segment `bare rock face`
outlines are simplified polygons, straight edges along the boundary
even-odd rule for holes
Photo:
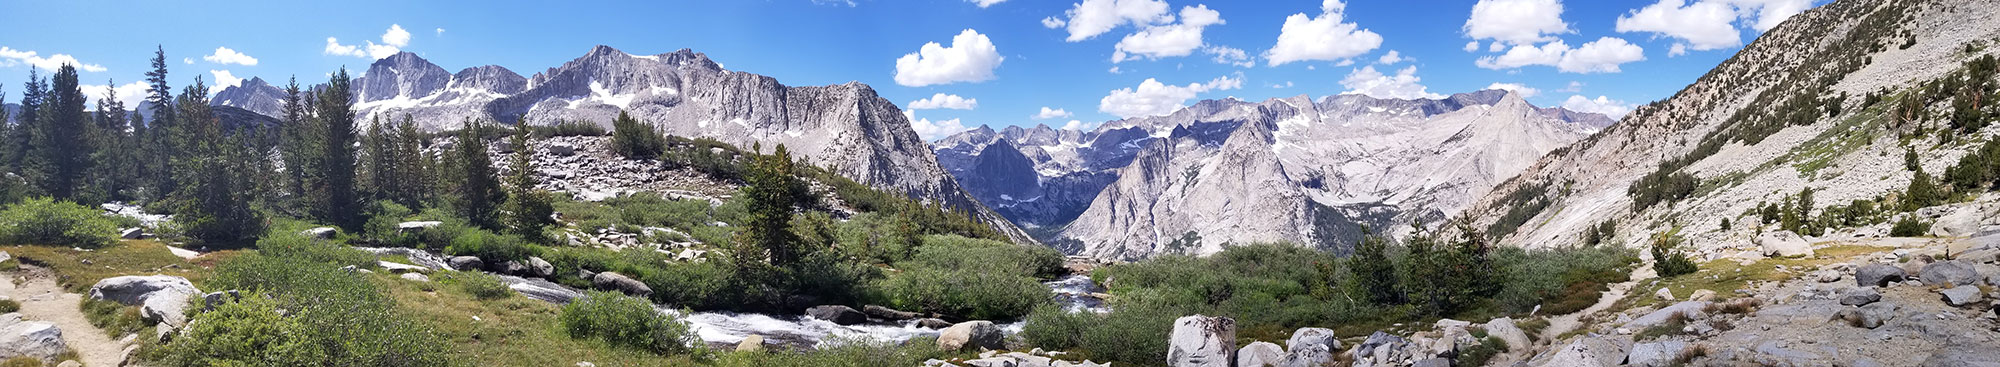
[[[1811,256],[1813,252],[1810,242],[1792,231],[1770,231],[1756,239],[1765,256],[1784,257]]]
[[[226,87],[220,90],[210,101],[211,106],[227,106],[239,108],[262,115],[275,118],[282,116],[282,101],[285,97],[285,92],[277,87],[258,77],[252,77],[239,85]]]
[[[53,324],[35,321],[24,321],[20,313],[8,313],[0,316],[0,357],[10,358],[15,357],[27,357],[50,361],[69,349],[64,342],[61,330]]]
[[[1167,365],[1173,367],[1230,367],[1235,359],[1235,321],[1229,318],[1194,315],[1177,319],[1170,335]]]
[[[953,351],[962,350],[966,348],[983,348],[991,350],[1004,349],[1003,340],[1004,336],[1000,328],[989,321],[969,321],[955,324],[941,331],[937,341],[940,350]]]

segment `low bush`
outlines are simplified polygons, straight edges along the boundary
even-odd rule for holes
[[[631,159],[652,159],[659,158],[666,148],[666,142],[664,136],[651,125],[633,118],[623,110],[614,120],[611,143],[615,152],[624,157]]]
[[[0,212],[0,240],[17,244],[29,244],[92,248],[108,245],[117,239],[117,229],[114,222],[99,210],[65,201],[55,201],[46,197],[27,199],[9,206]]]
[[[684,354],[696,351],[698,341],[689,324],[654,309],[648,301],[615,293],[594,291],[562,307],[559,319],[565,331],[573,338],[596,338],[612,344],[645,350],[664,355]]]
[[[7,299],[5,300],[0,300],[0,313],[11,313],[19,311],[22,305],[17,301]]]
[[[138,331],[149,325],[144,322],[138,306],[128,306],[114,301],[93,299],[85,296],[79,302],[79,308],[83,311],[86,318],[92,325],[104,330],[109,334],[121,335]]]
[[[313,365],[332,366],[434,366],[448,364],[438,337],[422,323],[412,320],[394,308],[395,303],[368,279],[340,269],[338,265],[301,258],[285,257],[254,253],[231,258],[220,263],[203,289],[232,289],[270,294],[279,309],[288,310],[287,316],[303,326],[303,339],[326,353]],[[193,343],[222,343],[226,340],[189,341]],[[171,354],[182,354],[181,350],[172,350]]]
[[[487,263],[495,264],[510,261],[523,260],[537,254],[537,249],[517,237],[497,234],[487,231],[475,229],[467,229],[452,240],[444,253],[455,256],[475,256]]]
[[[974,319],[1011,319],[1026,315],[1036,307],[1047,303],[1051,296],[1049,289],[1033,279],[1015,275],[958,269],[947,270],[923,267],[906,270],[903,274],[889,278],[882,287],[894,308],[939,313]]]
[[[310,366],[324,363],[329,354],[324,345],[315,342],[310,336],[323,332],[310,329],[299,318],[285,316],[277,301],[260,294],[248,294],[238,299],[219,306],[213,311],[196,315],[181,337],[174,338],[166,347],[170,351],[160,364],[167,366]]]
[[[1916,219],[1914,215],[1906,215],[1893,224],[1890,233],[1891,237],[1912,237],[1925,236],[1929,234],[1931,230],[1932,223]]]
[[[1467,350],[1459,352],[1454,365],[1463,366],[1485,366],[1494,356],[1507,351],[1509,347],[1505,341],[1498,337],[1481,337],[1478,344]]]
[[[41,367],[45,365],[41,359],[35,357],[21,356],[8,358],[3,361],[0,361],[0,367]]]
[[[476,272],[461,272],[450,275],[451,281],[457,284],[460,289],[480,300],[493,300],[511,297],[514,293],[509,286],[500,280],[497,276]]]
[[[532,134],[535,138],[545,138],[563,136],[603,136],[608,134],[605,128],[595,123],[577,120],[565,120],[551,125],[539,126],[534,126]]]
[[[993,240],[969,238],[956,235],[932,235],[923,238],[923,244],[909,261],[902,263],[939,269],[967,270],[985,273],[994,273],[1028,277],[1052,278],[1066,271],[1062,266],[1065,260],[1061,252],[1049,247],[1037,246],[1025,246]]]

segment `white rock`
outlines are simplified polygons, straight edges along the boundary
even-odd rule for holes
[[[1814,254],[1809,241],[1802,237],[1790,231],[1779,230],[1767,232],[1757,238],[1757,242],[1764,255],[1776,257],[1811,256]]]
[[[1167,365],[1173,367],[1229,367],[1234,361],[1231,355],[1235,350],[1235,320],[1225,317],[1211,317],[1200,315],[1192,315],[1177,319],[1170,335],[1167,359]]]

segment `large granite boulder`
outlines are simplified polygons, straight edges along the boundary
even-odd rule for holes
[[[1875,263],[1857,268],[1855,277],[1859,287],[1884,287],[1896,282],[1901,282],[1907,277],[1907,273],[1901,268],[1889,264]]]
[[[595,274],[591,280],[594,287],[607,290],[615,290],[634,297],[645,298],[649,298],[653,291],[644,283],[615,272],[604,272]]]
[[[962,350],[966,348],[982,348],[990,350],[996,350],[1003,349],[1004,335],[1001,329],[990,321],[969,321],[956,324],[941,331],[937,341],[940,350],[953,351]]]
[[[1338,351],[1343,349],[1341,343],[1336,337],[1333,330],[1324,328],[1298,328],[1286,342],[1286,349],[1290,351],[1296,351],[1310,345],[1323,345],[1329,350]]]
[[[0,316],[0,359],[16,357],[30,357],[49,361],[66,352],[68,348],[63,339],[62,331],[52,323],[33,321],[24,321],[20,313],[8,313]]]
[[[1230,367],[1234,361],[1236,324],[1233,319],[1225,317],[1212,317],[1200,315],[1192,315],[1177,319],[1170,335],[1168,352],[1166,365],[1173,367]]]
[[[1507,343],[1509,350],[1525,350],[1532,346],[1532,341],[1524,330],[1520,329],[1511,318],[1505,317],[1501,317],[1492,320],[1486,323],[1484,327],[1488,334],[1501,340]]]
[[[472,256],[454,256],[446,259],[447,264],[453,269],[464,271],[475,271],[485,269],[485,264],[480,258]]]
[[[112,301],[131,306],[137,306],[142,305],[146,298],[150,297],[157,292],[170,292],[190,294],[200,294],[199,290],[185,278],[176,276],[162,275],[153,275],[149,276],[122,276],[102,279],[90,288],[90,297],[94,299]]]
[[[1919,271],[1919,278],[1925,285],[1934,286],[1960,286],[1974,284],[1982,280],[1975,268],[1971,264],[1960,261],[1941,261],[1926,265]]]
[[[1251,343],[1238,350],[1236,354],[1236,367],[1279,367],[1285,356],[1285,349],[1275,344],[1261,341]]]
[[[1811,256],[1814,254],[1811,243],[1801,236],[1793,232],[1780,230],[1767,232],[1756,238],[1756,242],[1760,247],[1765,256],[1780,257]]]
[[[808,308],[805,312],[808,316],[840,325],[853,325],[867,322],[868,318],[867,315],[850,307],[841,305],[824,305]]]

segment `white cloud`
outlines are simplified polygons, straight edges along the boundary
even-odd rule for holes
[[[225,47],[218,47],[212,54],[203,56],[203,59],[210,62],[221,64],[234,64],[248,66],[254,66],[258,64],[258,59]]]
[[[1481,42],[1474,40],[1476,41],[1470,41],[1462,48],[1466,52],[1474,52],[1478,50]]]
[[[1058,108],[1054,109],[1045,106],[1040,108],[1040,112],[1030,117],[1037,120],[1041,120],[1059,118],[1067,118],[1072,117],[1073,114],[1063,109]]]
[[[857,3],[851,0],[811,0],[816,5],[829,5],[838,6],[843,5],[849,7],[856,7],[859,5]]]
[[[1115,74],[1122,74],[1123,72],[1119,66],[1115,65],[1108,69],[1108,73]]]
[[[1565,88],[1557,91],[1557,92],[1570,93],[1577,93],[1581,91],[1585,84],[1581,82],[1577,81],[1572,81],[1567,84]]]
[[[1505,90],[1512,91],[1518,94],[1523,98],[1530,98],[1539,94],[1540,90],[1516,83],[1499,83],[1495,82],[1483,89],[1490,90]]]
[[[184,64],[188,64],[190,65],[194,63],[193,59],[191,58],[183,58],[183,60]]]
[[[1475,40],[1491,39],[1500,42],[1522,45],[1555,40],[1552,35],[1574,32],[1561,18],[1563,6],[1559,0],[1481,0],[1473,6],[1470,16],[1462,28],[1465,35]]]
[[[1488,52],[1498,52],[1506,49],[1505,43],[1499,42],[1494,42],[1488,45]]]
[[[127,110],[133,110],[150,94],[150,87],[144,80],[116,86],[107,90],[107,85],[97,85],[87,84],[79,85],[79,89],[92,101],[100,101],[106,97],[108,92],[112,98],[124,104]]]
[[[1059,129],[1082,131],[1096,128],[1096,127],[1102,123],[1085,123],[1079,120],[1071,120],[1064,125]]]
[[[234,76],[229,70],[212,70],[210,71],[214,78],[214,83],[211,89],[211,94],[218,92],[227,87],[240,86],[244,79]]]
[[[65,54],[53,54],[42,58],[37,52],[12,49],[0,45],[0,66],[11,66],[24,63],[38,69],[55,70],[66,64],[72,65],[79,70],[90,72],[102,72],[108,70],[100,65],[82,63],[72,56]]]
[[[1615,120],[1621,118],[1632,110],[1633,105],[1622,101],[1609,99],[1605,96],[1600,96],[1595,99],[1591,99],[1580,95],[1573,95],[1561,104],[1562,108],[1581,112],[1598,113],[1603,114]]]
[[[1398,51],[1394,50],[1390,50],[1379,58],[1378,57],[1377,63],[1386,65],[1399,63],[1403,61],[1407,61],[1412,59],[1402,57]]]
[[[1345,4],[1339,0],[1323,0],[1320,16],[1312,17],[1302,12],[1287,17],[1276,43],[1266,55],[1270,67],[1297,61],[1329,61],[1351,58],[1378,48],[1383,41],[1380,35],[1365,29],[1360,29],[1356,23],[1343,23]]]
[[[999,3],[1006,1],[1007,0],[966,0],[975,4],[981,8],[986,8]]]
[[[1068,33],[1067,42],[1076,42],[1090,39],[1123,25],[1145,26],[1173,22],[1173,16],[1168,13],[1170,8],[1166,1],[1156,0],[1082,0],[1064,13],[1063,18],[1051,17],[1045,18],[1042,22],[1045,27],[1052,28],[1066,27]]]
[[[1283,83],[1274,83],[1269,86],[1270,88],[1277,89],[1289,88],[1295,85],[1292,81],[1286,81]]]
[[[1444,96],[1428,92],[1426,87],[1420,84],[1421,79],[1415,75],[1417,68],[1413,66],[1406,67],[1397,71],[1395,75],[1386,75],[1377,71],[1370,65],[1353,71],[1340,81],[1340,85],[1349,89],[1341,94],[1360,94],[1376,98],[1395,99],[1443,98]]]
[[[916,118],[913,111],[905,110],[904,115],[910,123],[913,130],[925,141],[935,141],[960,132],[972,129],[963,124],[960,119],[955,118],[947,120],[933,121],[926,118]]]
[[[365,41],[365,45],[344,45],[339,43],[336,37],[328,37],[322,54],[328,55],[359,57],[377,59],[385,58],[401,52],[401,48],[408,45],[411,35],[399,25],[393,24],[382,36],[382,44],[378,44],[373,41]]]
[[[1186,56],[1203,45],[1203,31],[1207,26],[1227,23],[1219,17],[1219,12],[1209,9],[1204,5],[1184,7],[1181,11],[1179,23],[1145,27],[1139,31],[1128,35],[1115,45],[1115,51],[1112,59],[1114,63],[1141,58],[1153,59]]]
[[[1241,89],[1242,79],[1240,75],[1234,78],[1227,76],[1219,77],[1206,83],[1193,83],[1183,86],[1164,84],[1153,78],[1146,79],[1135,88],[1125,88],[1112,91],[1100,101],[1099,111],[1125,118],[1143,116],[1165,115],[1183,107],[1186,101],[1194,98],[1200,93],[1219,90]]]
[[[1571,73],[1618,73],[1622,64],[1644,60],[1643,49],[1622,39],[1611,37],[1603,37],[1598,40],[1590,42],[1573,49],[1562,41],[1558,40],[1541,46],[1527,45],[1515,46],[1502,55],[1481,57],[1474,62],[1476,66],[1489,69],[1512,69],[1532,65],[1556,66],[1559,71]]]
[[[949,109],[970,110],[976,108],[978,103],[976,99],[964,98],[960,96],[950,94],[938,93],[931,97],[914,101],[908,103],[908,108],[917,110],[926,109]]]
[[[445,29],[440,27],[435,29],[435,33],[438,35],[442,35],[446,31]]]
[[[1752,8],[1757,10],[1754,20],[1749,20],[1754,28],[1760,32],[1769,30],[1780,24],[1791,16],[1802,12],[1814,6],[1815,0],[1724,0],[1738,7],[1740,13],[1747,14]]]
[[[407,46],[412,35],[397,24],[392,24],[390,28],[380,37],[385,44],[396,47],[402,47]]]
[[[1690,49],[1697,51],[1719,49],[1741,45],[1740,32],[1733,24],[1738,17],[1734,8],[1728,4],[1708,1],[1699,1],[1688,5],[1682,0],[1662,0],[1656,3],[1618,17],[1614,28],[1619,32],[1651,32],[1656,37],[1670,37],[1678,40],[1668,55],[1676,56]]]
[[[1239,67],[1253,67],[1255,64],[1254,60],[1243,50],[1224,46],[1209,46],[1201,48],[1202,52],[1213,56],[1212,60],[1217,63],[1231,65]]]
[[[951,47],[945,47],[933,41],[923,45],[918,52],[907,54],[897,59],[894,80],[900,85],[913,87],[960,82],[979,82],[995,79],[993,69],[997,68],[1004,60],[988,37],[970,28],[953,37]]]

